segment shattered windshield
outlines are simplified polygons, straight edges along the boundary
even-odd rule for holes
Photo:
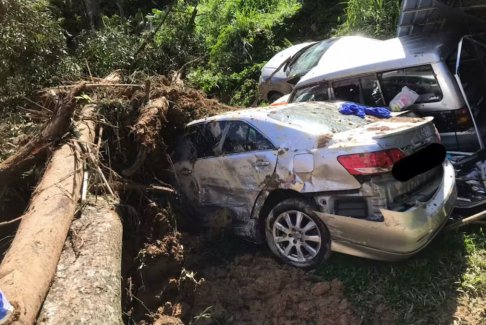
[[[289,74],[290,77],[297,76],[301,76],[305,74],[318,63],[321,57],[338,38],[334,38],[332,39],[325,40],[311,46],[304,51],[295,61],[291,63],[291,68]]]
[[[272,119],[299,127],[303,130],[308,132],[317,134],[328,133],[337,133],[342,132],[365,125],[369,122],[359,117],[351,115],[343,115],[338,112],[338,104],[322,102],[313,104],[305,103],[294,105],[290,105],[281,109],[272,111],[267,115]]]

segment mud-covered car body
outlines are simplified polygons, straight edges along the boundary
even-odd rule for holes
[[[281,106],[235,111],[190,123],[175,162],[175,169],[182,192],[200,213],[222,209],[230,213],[233,226],[237,234],[256,240],[260,238],[267,217],[277,203],[288,198],[297,198],[305,201],[330,233],[332,250],[359,256],[387,260],[397,260],[410,256],[425,246],[445,223],[456,199],[454,169],[447,161],[405,182],[396,181],[390,171],[394,161],[440,140],[430,117],[422,118],[395,117],[388,120],[362,118],[338,114],[337,103],[307,102]]]

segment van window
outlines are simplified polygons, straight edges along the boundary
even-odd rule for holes
[[[486,51],[484,47],[478,46],[466,39],[463,43],[460,59],[459,70],[458,72],[469,103],[475,116],[486,111],[486,102],[485,98],[486,90]],[[457,48],[449,58],[447,62],[449,68],[452,74],[456,73]]]
[[[379,83],[377,79],[374,75],[357,78],[337,81],[333,83],[334,99],[339,100],[356,102],[357,103],[361,103],[365,105],[374,107],[379,106],[385,106]]]
[[[293,98],[290,102],[296,102],[317,101],[324,101],[329,100],[328,89],[328,83],[323,83],[316,85],[299,89],[296,89]]]
[[[420,95],[415,103],[424,103],[437,102],[441,100],[443,96],[437,80],[430,65],[424,65],[426,66],[421,66],[384,72],[379,75],[381,82],[381,86],[385,100],[388,103],[406,86]]]
[[[360,92],[359,79],[347,79],[349,80],[344,80],[333,82],[333,86],[332,86],[334,94],[334,99],[339,100],[346,101],[350,101],[354,102],[359,103],[361,102],[360,97]]]

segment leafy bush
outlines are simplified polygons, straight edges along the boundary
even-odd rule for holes
[[[336,31],[337,35],[342,35],[360,33],[369,36],[383,39],[393,37],[395,33],[400,9],[401,0],[348,0],[345,12],[345,19],[344,23],[340,25]]]
[[[301,8],[297,0],[254,0],[248,1],[240,0],[230,1],[202,0],[199,5],[199,14],[196,20],[196,36],[204,41],[208,57],[205,63],[189,75],[189,80],[195,85],[226,102],[241,105],[249,105],[255,102],[257,82],[261,68],[266,61],[277,52],[288,46],[288,41],[278,33],[285,25],[285,20],[294,15]]]
[[[154,35],[154,40],[152,45],[147,52],[153,57],[157,57],[157,66],[154,66],[155,70],[159,72],[166,73],[172,70],[179,70],[187,63],[196,60],[202,60],[205,55],[204,41],[195,34],[196,15],[198,14],[199,7],[188,4],[182,0],[177,0],[172,6],[164,10],[153,9],[151,15],[147,15],[147,19],[152,26],[152,29],[157,26],[165,19],[161,29]]]
[[[4,102],[27,94],[38,87],[56,83],[62,78],[77,74],[78,68],[67,56],[65,41],[62,30],[57,22],[53,20],[48,10],[46,2],[42,0],[2,0],[0,10],[0,102]]]
[[[258,80],[263,63],[251,65],[241,71],[228,74],[226,74],[219,72],[214,72],[209,69],[201,68],[194,69],[189,76],[191,83],[199,87],[205,92],[211,96],[216,96],[223,102],[239,106],[249,106],[256,103],[257,94]]]
[[[98,76],[104,76],[116,69],[129,69],[133,61],[133,56],[136,50],[138,43],[138,37],[128,32],[128,27],[117,15],[110,18],[103,16],[103,22],[104,28],[100,30],[89,30],[82,33],[77,37],[78,46],[76,56],[80,64],[85,67],[84,73],[88,73],[85,61],[86,61],[92,74]]]

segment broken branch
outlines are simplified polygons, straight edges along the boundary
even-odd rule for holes
[[[482,219],[486,217],[486,211],[483,211],[463,219],[450,225],[443,230],[447,232],[454,230],[471,223],[477,222]]]

